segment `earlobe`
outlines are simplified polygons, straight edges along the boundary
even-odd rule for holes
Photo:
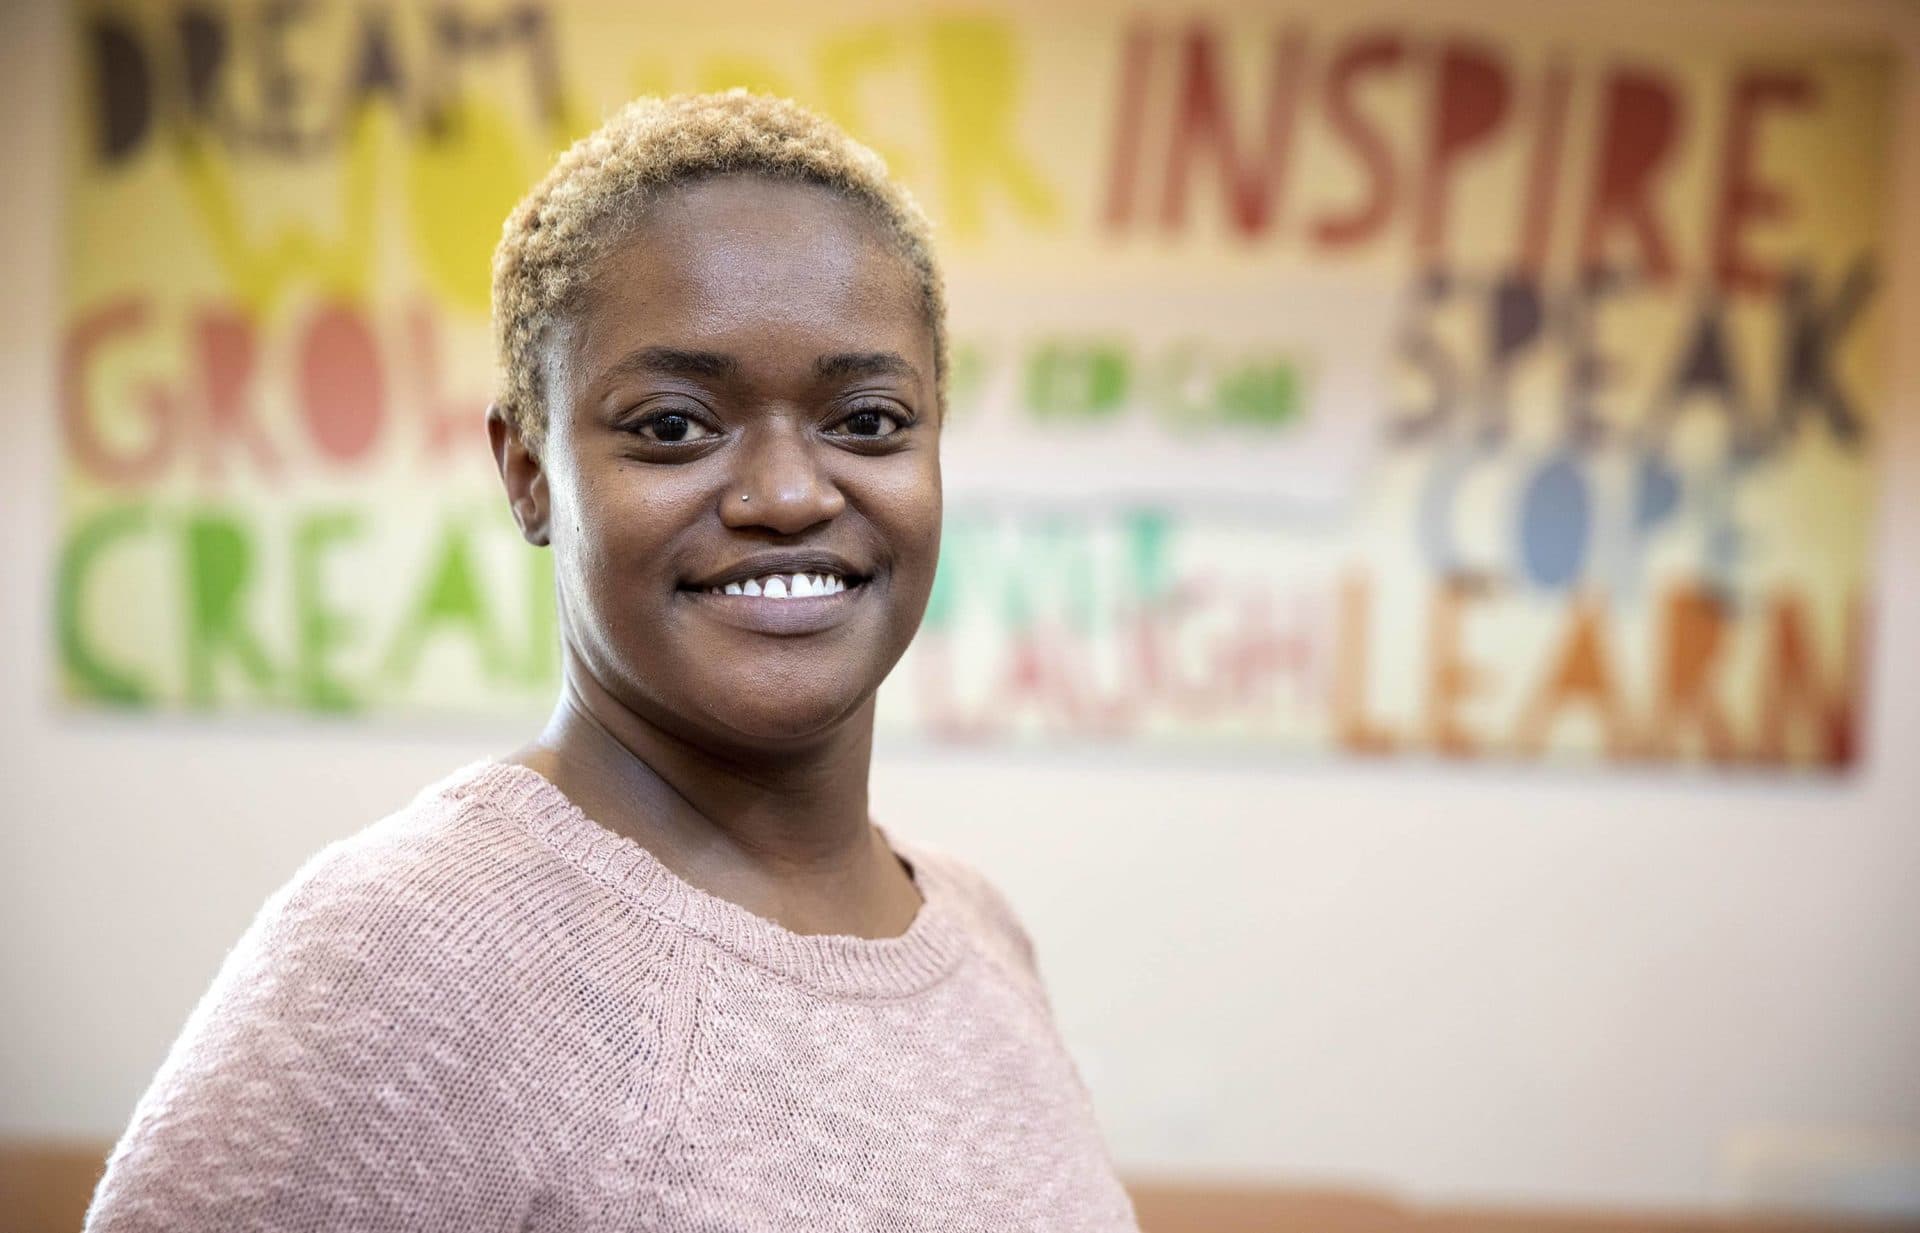
[[[525,539],[536,546],[546,546],[550,542],[548,513],[550,506],[547,482],[539,457],[529,446],[519,427],[495,402],[489,405],[486,415],[489,440],[513,516]]]

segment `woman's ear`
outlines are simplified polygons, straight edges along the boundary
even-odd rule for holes
[[[497,403],[489,404],[486,414],[489,441],[516,522],[527,542],[544,547],[550,543],[549,527],[550,504],[547,480],[539,458],[526,441],[520,428]]]

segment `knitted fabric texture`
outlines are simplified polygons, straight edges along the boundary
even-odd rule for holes
[[[268,901],[188,1020],[111,1156],[88,1217],[88,1230],[438,1230],[481,1231],[1136,1230],[1135,1218],[1098,1133],[1087,1091],[1058,1037],[1026,934],[997,890],[960,860],[881,834],[910,868],[924,901],[906,934],[882,939],[797,934],[684,882],[640,846],[597,825],[538,773],[512,764],[478,763],[427,789],[402,811],[324,850]]]

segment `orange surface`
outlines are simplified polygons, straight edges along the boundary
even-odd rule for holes
[[[1896,1230],[1920,1230],[1920,1221],[1878,1224],[1836,1220],[1690,1215],[1682,1213],[1608,1213],[1537,1209],[1412,1208],[1380,1195],[1244,1184],[1135,1179],[1129,1186],[1145,1233],[1578,1233],[1892,1233]],[[106,1145],[14,1140],[0,1143],[0,1233],[71,1233],[78,1229],[107,1151]]]

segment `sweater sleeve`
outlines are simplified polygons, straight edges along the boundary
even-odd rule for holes
[[[191,1015],[109,1159],[85,1226],[96,1233],[159,1230],[478,1230],[522,1228],[531,1201],[527,1152],[512,1136],[513,1067],[477,1003],[471,966],[452,927],[406,886],[369,876],[364,863],[335,852],[323,855],[263,908]]]

